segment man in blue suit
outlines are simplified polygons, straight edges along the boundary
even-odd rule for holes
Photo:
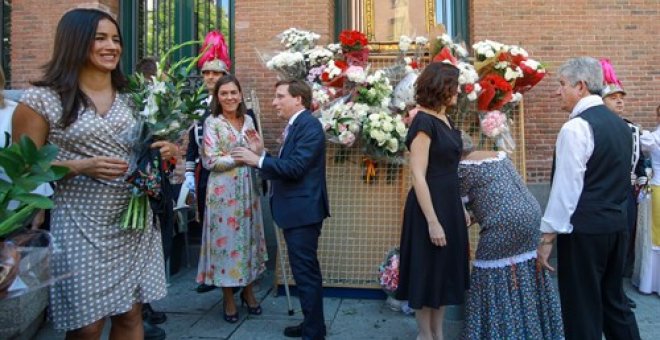
[[[260,169],[261,177],[271,181],[271,195],[270,200],[273,219],[283,231],[287,246],[290,264],[297,288],[304,316],[303,324],[285,328],[284,335],[290,337],[302,337],[306,339],[323,339],[326,332],[323,312],[322,289],[322,278],[317,255],[318,241],[324,219],[329,216],[329,208],[326,185],[325,144],[325,134],[319,121],[310,114],[312,92],[309,86],[301,80],[282,80],[277,83],[273,105],[278,112],[278,117],[289,122],[282,135],[282,146],[277,157],[264,152],[263,142],[257,133],[250,137],[250,149],[242,148],[235,148],[230,155],[237,161]]]

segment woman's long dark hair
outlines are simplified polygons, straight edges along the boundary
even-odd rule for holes
[[[241,117],[247,113],[247,107],[242,97],[243,93],[241,86],[237,78],[231,74],[227,74],[219,79],[214,86],[212,102],[211,103],[211,113],[215,118],[222,113],[222,107],[218,99],[218,92],[221,86],[230,83],[234,83],[237,87],[241,95],[241,101],[237,109],[237,117]]]
[[[31,82],[34,86],[49,86],[59,94],[62,104],[62,116],[59,123],[63,128],[67,128],[78,119],[78,113],[81,108],[87,108],[93,104],[80,88],[79,80],[80,70],[88,61],[90,52],[95,40],[96,32],[99,22],[104,19],[111,21],[116,27],[119,34],[120,45],[124,46],[118,24],[108,13],[94,9],[75,9],[68,12],[60,19],[55,36],[53,53],[51,59],[43,66],[44,74],[41,80]],[[118,65],[111,73],[111,80],[113,88],[118,91],[123,89],[126,85],[126,80]]]

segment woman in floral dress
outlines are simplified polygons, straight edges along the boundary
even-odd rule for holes
[[[232,287],[245,287],[240,295],[242,302],[247,302],[249,314],[261,314],[261,309],[253,293],[253,283],[264,270],[267,256],[259,196],[251,168],[233,160],[229,153],[234,147],[247,146],[247,135],[255,132],[255,126],[242,99],[242,91],[238,81],[233,75],[226,75],[219,79],[213,92],[215,95],[212,100],[212,115],[205,121],[202,154],[203,167],[211,171],[208,182],[200,259],[196,282],[222,287],[224,299],[224,318],[227,322],[234,323],[238,321],[238,311],[233,298]]]
[[[466,319],[463,339],[563,339],[563,330],[558,296],[548,271],[536,267],[536,248],[540,233],[541,210],[539,204],[529,191],[516,171],[513,164],[504,152],[486,151],[472,151],[472,143],[469,137],[463,133],[463,157],[459,165],[459,173],[461,194],[468,199],[476,220],[481,229],[479,242],[473,266],[466,305]]]

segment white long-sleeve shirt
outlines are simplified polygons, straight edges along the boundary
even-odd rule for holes
[[[593,132],[588,122],[578,116],[589,108],[603,104],[602,97],[594,95],[580,99],[569,116],[569,120],[562,127],[557,137],[555,153],[555,169],[548,203],[541,224],[540,230],[544,233],[570,233],[574,230],[570,220],[575,211],[584,185],[584,175],[586,171],[586,165],[594,150],[594,143]]]
[[[652,185],[660,185],[660,126],[658,126],[656,130],[652,132],[645,131],[641,134],[640,139],[642,152],[644,152],[648,157],[650,155],[653,172],[653,176],[649,183]]]

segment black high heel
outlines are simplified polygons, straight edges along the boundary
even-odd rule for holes
[[[261,315],[262,313],[262,309],[260,305],[258,305],[255,307],[251,307],[244,296],[244,294],[245,290],[243,290],[239,296],[240,296],[241,302],[241,306],[245,305],[247,306],[248,314],[253,315]]]
[[[231,315],[226,313],[226,307],[223,306],[223,317],[226,322],[231,323],[237,323],[239,320],[239,315],[238,311],[234,314]]]

